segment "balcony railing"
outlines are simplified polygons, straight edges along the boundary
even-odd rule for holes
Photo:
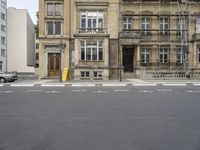
[[[77,33],[80,34],[103,34],[107,33],[107,28],[77,28]]]

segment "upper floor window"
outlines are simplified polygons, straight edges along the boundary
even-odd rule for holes
[[[83,28],[103,28],[104,26],[104,18],[103,11],[81,11],[80,14],[80,27]]]
[[[6,56],[6,50],[5,49],[1,49],[1,56],[4,57]]]
[[[1,39],[1,44],[4,44],[5,46],[6,42],[6,38],[2,36]]]
[[[3,65],[3,61],[0,61],[0,71],[2,71]]]
[[[60,3],[47,3],[47,16],[62,16],[62,4]]]
[[[6,17],[4,13],[1,13],[1,19],[4,20],[6,19]]]
[[[61,22],[57,21],[58,22],[54,22],[50,21],[51,22],[47,22],[46,25],[46,29],[47,35],[61,35],[62,34],[61,29]]]
[[[147,17],[143,18],[142,19],[141,24],[142,34],[145,35],[150,35],[151,31],[150,33],[151,25],[151,18],[145,18]]]
[[[5,2],[2,0],[1,1],[1,7],[5,9],[6,9],[6,2]]]
[[[1,25],[1,31],[5,32],[6,30],[6,26],[5,25]]]
[[[180,36],[185,34],[188,28],[188,22],[187,21],[188,19],[184,17],[181,17],[177,19],[177,36]]]
[[[160,55],[159,53],[160,57],[160,63],[167,63],[169,59],[169,48],[160,48]]]
[[[128,16],[124,16],[123,19],[123,29],[128,30],[130,30],[132,27],[132,17]]]
[[[81,57],[80,55],[81,60],[93,61],[98,60],[103,60],[103,42],[101,41],[96,40],[98,41],[83,40],[85,41],[81,41],[80,44],[80,51]]]
[[[167,35],[168,34],[169,24],[169,19],[167,18],[160,18],[160,31],[161,29],[160,34],[163,35]]]
[[[142,48],[141,51],[141,62],[144,63],[150,63],[150,59],[151,49],[149,48]]]

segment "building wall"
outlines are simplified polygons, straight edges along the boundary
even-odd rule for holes
[[[7,29],[6,25],[7,15],[7,0],[2,0],[0,3],[1,3],[0,8],[0,14],[4,14],[5,15],[5,19],[4,20],[1,16],[0,21],[0,27],[3,26],[5,27],[5,29],[3,32],[1,27],[0,32],[0,38],[3,37],[5,38],[5,42],[4,44],[0,42],[0,64],[1,62],[0,70],[5,71],[6,71],[6,63],[7,59],[6,61],[7,45],[6,47],[7,43],[7,42],[6,38],[7,39],[6,35],[7,37],[6,33]]]
[[[28,73],[33,73],[34,71],[34,59],[35,43],[34,30],[34,26],[28,14],[27,10],[11,8],[8,8],[8,24],[7,22],[8,28],[7,36],[8,44],[8,48],[7,46],[8,52],[7,56],[8,60],[8,71],[14,71]]]

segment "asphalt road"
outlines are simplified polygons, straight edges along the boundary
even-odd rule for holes
[[[200,150],[200,87],[189,86],[181,87],[169,87],[158,86],[154,87],[94,87],[88,88],[80,87],[31,87],[27,88],[19,87],[0,87],[0,150]]]

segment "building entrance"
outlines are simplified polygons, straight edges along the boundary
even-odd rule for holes
[[[125,74],[127,72],[133,72],[133,65],[134,53],[133,48],[123,48],[123,65]]]
[[[55,76],[60,76],[61,59],[61,55],[58,53],[51,53],[49,54],[48,55],[48,76],[52,77]]]

